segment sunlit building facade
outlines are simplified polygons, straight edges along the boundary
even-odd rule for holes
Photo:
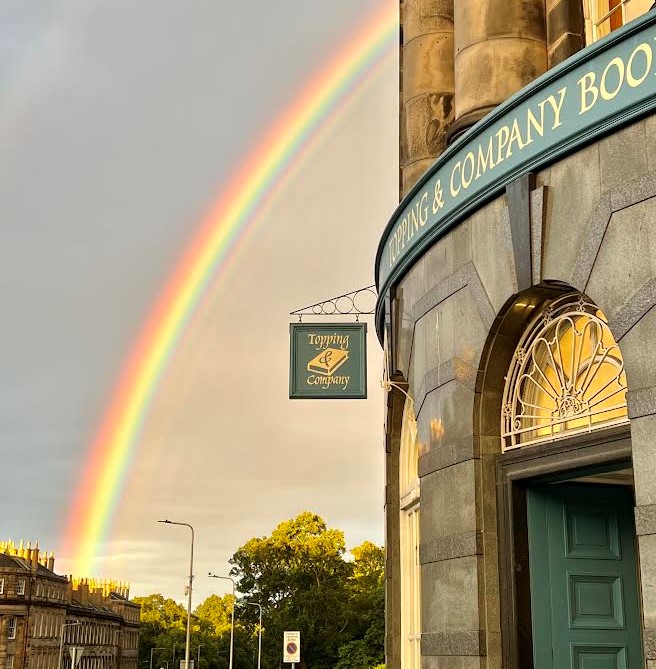
[[[126,584],[88,579],[78,579],[59,575],[54,572],[55,555],[42,552],[35,546],[2,542],[0,546],[0,669],[73,669],[72,648],[76,648],[77,669],[138,669],[138,645],[140,621],[140,606],[129,601],[129,589]]]
[[[383,232],[375,261],[379,293],[376,322],[389,384],[386,420],[386,669],[653,669],[656,665],[656,115],[656,13],[652,0],[406,0],[401,5],[400,205]]]

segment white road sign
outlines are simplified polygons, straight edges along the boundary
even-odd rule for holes
[[[283,656],[283,663],[300,663],[300,631],[284,631]]]
[[[73,668],[77,667],[80,660],[84,651],[84,647],[77,647],[73,646],[69,648],[69,653],[71,657],[72,663]]]

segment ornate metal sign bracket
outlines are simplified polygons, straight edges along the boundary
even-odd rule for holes
[[[408,411],[408,416],[412,421],[416,421],[416,418],[414,410],[414,399],[399,383],[392,381],[389,377],[387,361],[387,353],[386,356],[386,364],[383,373],[383,378],[380,382],[381,387],[388,393],[392,392],[393,388],[401,392],[407,399],[410,403]]]
[[[304,307],[295,311],[290,312],[290,316],[298,316],[299,322],[302,322],[302,316],[325,316],[354,315],[356,322],[359,322],[360,315],[373,315],[375,312],[375,307],[377,298],[376,285],[372,285]]]

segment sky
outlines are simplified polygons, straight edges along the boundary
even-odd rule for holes
[[[397,0],[260,0],[4,0],[0,5],[0,448],[0,539],[30,540],[57,554],[56,571],[64,573],[74,557],[61,554],[63,534],[88,453],[125,363],[151,309],[221,191],[287,106],[385,3]],[[350,548],[367,539],[382,543],[384,514],[382,353],[369,316],[367,401],[292,401],[288,400],[289,311],[372,284],[376,244],[398,200],[398,63],[393,56],[364,81],[282,189],[229,268],[210,288],[171,358],[145,420],[106,542],[98,547],[98,575],[131,582],[133,596],[158,592],[182,601],[188,572],[189,536],[185,529],[157,524],[162,517],[195,525],[195,602],[227,589],[204,574],[229,572],[228,558],[249,538],[269,534],[276,524],[307,509],[319,513],[331,527],[343,529]]]

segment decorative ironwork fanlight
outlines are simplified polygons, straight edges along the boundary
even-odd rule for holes
[[[626,393],[627,385],[622,356],[602,312],[579,294],[568,294],[550,303],[528,326],[514,353],[504,390],[501,423],[502,449],[506,451],[599,428],[627,422]]]

